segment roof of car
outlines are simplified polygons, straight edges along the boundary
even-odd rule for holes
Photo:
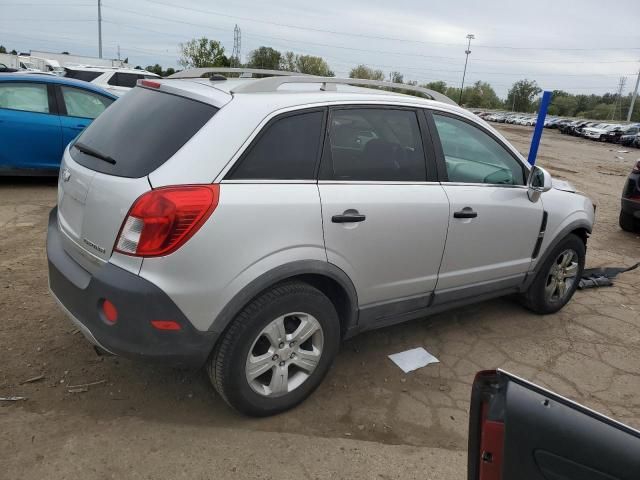
[[[473,115],[467,110],[457,106],[438,101],[386,90],[360,87],[338,83],[335,90],[323,90],[319,88],[322,82],[301,84],[293,83],[285,84],[274,91],[254,93],[233,93],[236,88],[261,80],[254,78],[233,78],[212,81],[206,78],[186,78],[184,79],[161,79],[161,83],[169,87],[173,86],[202,95],[218,96],[222,94],[228,97],[228,101],[231,97],[258,98],[257,95],[264,100],[267,96],[274,109],[286,108],[292,106],[317,103],[355,101],[372,102],[385,101],[397,103],[417,103],[432,106],[436,105],[467,115]]]
[[[15,73],[5,73],[0,76],[0,82],[13,81],[21,81],[33,83],[53,83],[78,87],[104,95],[114,99],[119,98],[106,90],[88,82],[47,74],[26,74],[17,72]]]

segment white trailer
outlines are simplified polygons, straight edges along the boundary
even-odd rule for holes
[[[31,57],[34,57],[58,62],[61,67],[77,65],[87,65],[103,67],[111,67],[128,68],[130,65],[122,60],[112,59],[102,59],[94,57],[66,54],[32,50],[30,51]]]

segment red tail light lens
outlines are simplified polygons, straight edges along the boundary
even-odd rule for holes
[[[143,86],[151,88],[155,88],[157,89],[161,87],[161,85],[159,82],[148,80],[141,80],[140,83]]]
[[[181,330],[181,326],[178,322],[170,320],[152,320],[151,322],[152,326],[159,330],[167,330],[174,331]]]
[[[116,323],[118,318],[118,313],[117,309],[113,303],[106,299],[101,302],[101,306],[102,314],[104,319],[108,324],[112,325]]]
[[[168,255],[177,249],[196,233],[217,207],[219,198],[219,184],[211,185],[192,185],[160,188],[149,192],[138,198],[130,210],[124,221],[116,242],[115,250],[126,255],[149,257]]]

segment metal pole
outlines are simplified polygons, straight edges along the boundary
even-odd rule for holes
[[[541,101],[535,128],[529,153],[528,157],[528,161],[531,165],[535,164],[538,149],[543,131],[547,110],[551,100],[552,95],[552,91],[544,91]]]
[[[638,90],[640,82],[640,71],[639,69],[638,73],[634,91],[631,102],[628,112],[627,118],[627,122],[630,122],[634,107],[636,99],[638,94]]]
[[[101,0],[98,0],[98,22],[99,52],[99,58],[102,58],[102,33],[101,24],[102,20],[101,13]]]
[[[473,34],[469,34],[465,37],[468,39],[468,46],[466,51],[465,52],[466,56],[464,69],[463,74],[461,87],[458,104],[462,105],[462,100],[464,85],[469,54],[471,53],[470,46],[471,40],[475,38]]]

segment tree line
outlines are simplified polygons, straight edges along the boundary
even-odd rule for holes
[[[362,79],[385,80],[395,83],[421,86],[441,93],[469,108],[502,109],[526,113],[536,112],[539,106],[541,89],[535,80],[524,79],[514,82],[504,99],[500,99],[489,82],[479,81],[465,87],[461,96],[460,87],[451,85],[441,80],[419,84],[415,81],[405,81],[402,72],[393,71],[386,75],[383,71],[360,64],[350,70],[349,77]],[[218,41],[201,38],[180,45],[181,56],[179,63],[184,67],[241,66],[251,68],[282,70],[325,76],[335,76],[327,62],[321,57],[309,55],[299,55],[289,51],[283,53],[271,47],[263,46],[251,51],[245,64],[241,64],[238,59],[226,56],[224,48]],[[561,90],[554,90],[548,113],[552,115],[598,119],[625,119],[631,100],[631,93],[620,98],[614,92],[601,95],[572,94]],[[632,120],[640,122],[640,100],[633,109]],[[404,93],[416,94],[408,90]]]

